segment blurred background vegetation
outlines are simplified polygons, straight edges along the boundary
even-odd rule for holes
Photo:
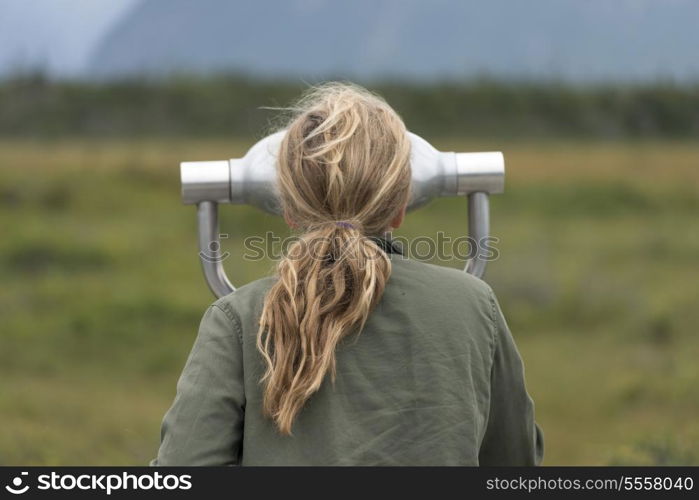
[[[176,381],[191,347],[202,312],[213,299],[199,270],[194,209],[180,203],[178,162],[186,160],[222,159],[241,155],[274,124],[275,112],[259,108],[288,105],[304,86],[298,83],[227,76],[97,82],[53,81],[38,73],[16,76],[0,83],[0,402],[0,464],[144,464],[157,453],[160,420],[174,398]],[[506,192],[492,198],[492,228],[502,254],[489,267],[486,278],[498,295],[525,361],[527,381],[547,443],[545,464],[699,464],[699,379],[698,356],[699,210],[699,86],[666,84],[579,87],[558,83],[507,83],[478,80],[461,84],[406,84],[388,82],[371,85],[402,113],[408,126],[444,151],[503,150],[507,163]],[[273,231],[288,234],[281,220],[247,207],[222,207],[221,231],[232,233],[223,248],[233,254],[225,264],[235,283],[244,283],[270,273],[273,262],[243,262],[242,237]],[[438,230],[457,238],[466,231],[466,204],[464,199],[444,199],[411,214],[399,236],[435,236]],[[463,266],[463,262],[447,261],[442,265]]]
[[[372,81],[371,88],[387,98],[416,133],[433,137],[559,138],[564,137],[595,139],[696,139],[699,135],[699,84],[682,84],[670,81],[629,85],[598,84],[574,85],[560,81],[540,82],[510,81],[481,78],[464,83],[410,83],[400,80]],[[12,76],[0,85],[0,134],[6,137],[50,138],[72,136],[103,138],[112,137],[183,137],[192,138],[216,136],[257,137],[268,125],[275,112],[259,108],[287,106],[307,86],[299,82],[226,75],[207,77],[183,74],[164,79],[133,78],[98,82],[74,81],[54,81],[40,71]]]

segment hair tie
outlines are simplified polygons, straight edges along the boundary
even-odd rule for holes
[[[356,227],[351,223],[347,221],[339,221],[335,223],[338,226],[347,229],[356,229]]]

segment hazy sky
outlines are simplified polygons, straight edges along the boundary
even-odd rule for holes
[[[385,70],[386,74],[437,75],[448,74],[461,76],[482,73],[498,76],[565,77],[574,80],[652,80],[658,78],[699,81],[698,35],[699,0],[383,0],[267,0],[152,0],[136,11],[137,0],[0,0],[0,77],[16,71],[44,68],[53,76],[65,77],[94,75],[168,68],[207,71],[207,67],[245,70],[294,75],[375,75]],[[313,27],[336,21],[337,12],[345,12],[349,19],[362,19],[369,32],[358,30],[350,23],[341,23],[333,30],[340,45],[317,46],[307,23],[313,18]],[[135,13],[101,53],[96,51],[99,40],[131,9]],[[376,3],[385,6],[383,18],[372,9]],[[181,26],[187,26],[191,40],[181,36]],[[443,12],[457,13],[451,18],[439,18]],[[235,33],[240,38],[233,48],[230,41]],[[266,29],[272,31],[271,36],[258,37]],[[360,32],[368,35],[357,41]]]
[[[0,0],[0,74],[8,72],[15,68],[40,65],[49,69],[53,75],[70,75],[80,71],[99,37],[129,8],[138,0]]]

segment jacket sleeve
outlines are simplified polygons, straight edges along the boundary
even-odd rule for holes
[[[163,418],[161,430],[161,442],[157,457],[149,463],[154,466],[189,465],[238,465],[242,443],[245,402],[242,355],[242,348],[239,336],[239,325],[236,318],[222,309],[216,304],[212,304],[203,316],[197,337],[178,382],[176,396],[172,405]]]
[[[543,433],[534,420],[534,404],[525,387],[524,368],[522,360],[496,298],[491,289],[491,302],[494,327],[494,349],[491,373],[491,396],[488,422],[479,453],[479,465],[522,466],[540,465],[543,458]]]

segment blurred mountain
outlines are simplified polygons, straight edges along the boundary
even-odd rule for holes
[[[91,0],[56,0],[22,1],[0,0],[0,80],[7,76],[40,72],[49,76],[66,77],[81,77],[90,54],[96,45],[117,21],[123,17],[137,2],[133,0],[121,0],[108,2]]]
[[[692,0],[532,0],[525,2],[509,0],[222,0],[142,0],[103,37],[90,58],[86,74],[100,78],[139,74],[160,75],[181,71],[203,73],[236,71],[258,76],[279,76],[310,79],[333,77],[358,78],[404,77],[414,79],[459,78],[477,75],[526,78],[552,77],[575,81],[616,80],[628,81],[667,78],[686,80],[699,77],[699,57],[695,54],[699,43],[699,2]]]

